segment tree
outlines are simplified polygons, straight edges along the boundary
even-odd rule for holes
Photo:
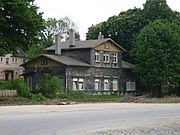
[[[136,38],[134,43],[134,47],[131,54],[136,64],[134,71],[141,79],[142,84],[147,88],[151,89],[151,94],[155,96],[161,96],[162,92],[162,90],[166,87],[170,88],[171,87],[175,88],[179,87],[180,81],[180,74],[179,76],[180,68],[180,25],[175,24],[177,23],[170,22],[163,20],[155,20],[155,21],[144,27]]]
[[[48,97],[55,97],[57,93],[63,90],[62,83],[58,77],[56,76],[52,76],[51,74],[47,73],[46,73],[42,75],[42,78],[39,82],[37,91],[38,93],[42,93],[43,96]]]
[[[179,12],[173,12],[170,8],[166,3],[166,0],[147,0],[145,4],[143,9],[136,8],[127,10],[128,11],[122,12],[117,16],[113,16],[109,18],[106,22],[100,23],[94,26],[92,26],[88,29],[88,33],[86,35],[87,39],[94,39],[98,37],[98,33],[101,32],[104,36],[106,38],[111,38],[116,42],[122,46],[127,52],[123,54],[123,59],[125,60],[133,63],[133,59],[130,55],[130,50],[134,47],[132,46],[133,42],[135,36],[139,34],[140,30],[145,26],[157,19],[168,19],[169,21],[173,21],[180,22],[179,16]]]
[[[80,40],[80,36],[77,30],[78,29],[76,25],[72,20],[67,17],[63,17],[65,18],[61,18],[58,20],[54,18],[48,18],[45,22],[45,27],[46,27],[43,32],[41,37],[47,45],[45,46],[47,47],[52,45],[53,41],[55,41],[55,35],[59,33],[61,33],[62,42],[63,41],[67,41],[69,36],[69,33],[68,33],[70,29],[74,29],[76,33],[75,32],[76,36],[76,40]]]
[[[29,47],[34,44],[38,42],[37,34],[44,28],[43,23],[42,13],[38,13],[38,7],[33,4],[34,0],[1,0],[0,3],[0,55],[8,53],[15,53],[18,47],[24,50],[28,50]]]
[[[38,44],[34,44],[26,53],[25,55],[27,59],[31,59],[36,57],[46,52],[43,50],[48,47],[53,45],[53,42],[55,42],[55,36],[57,33],[61,33],[61,37],[62,41],[67,41],[69,38],[69,31],[70,29],[74,29],[75,31],[75,36],[76,40],[80,40],[80,36],[78,31],[77,31],[78,29],[76,25],[72,20],[67,17],[63,17],[65,18],[59,18],[61,19],[57,20],[54,18],[48,18],[45,22],[45,28],[42,32],[38,34],[39,40],[40,42]]]
[[[145,4],[144,5],[143,13],[146,18],[146,20],[147,18],[149,22],[151,22],[157,19],[172,19],[176,17],[176,13],[175,12],[171,10],[171,8],[167,5],[166,0],[147,0]]]

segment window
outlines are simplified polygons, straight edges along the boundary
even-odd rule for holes
[[[103,62],[105,63],[109,63],[109,52],[104,52],[103,57]]]
[[[3,62],[3,58],[1,56],[0,58],[0,62]]]
[[[105,42],[104,44],[104,48],[107,49],[109,49],[109,46],[108,42]]]
[[[84,88],[84,82],[83,78],[78,78],[80,79],[76,78],[73,78],[73,90],[83,90]]]
[[[100,80],[99,79],[95,79],[95,89],[96,91],[100,90]]]
[[[6,64],[9,64],[9,58],[6,58]]]
[[[30,89],[32,90],[32,77],[27,77],[27,83]]]
[[[23,59],[23,63],[26,62],[26,59]]]
[[[12,58],[12,63],[17,63],[17,58]]]
[[[113,79],[113,89],[114,91],[118,90],[118,80],[117,79]]]
[[[79,79],[75,78],[73,80],[73,90],[77,90],[78,88],[78,80]]]
[[[104,90],[109,90],[109,80],[108,79],[104,79]]]
[[[118,53],[113,53],[113,63],[118,63]]]
[[[3,71],[0,71],[0,75],[3,75]]]
[[[47,58],[43,58],[42,61],[42,65],[48,65],[48,61]]]
[[[95,51],[95,62],[100,62],[100,56],[98,51]]]
[[[135,83],[135,81],[132,81],[130,80],[126,82],[126,90],[129,91],[135,91],[135,86],[136,88]]]
[[[83,78],[79,79],[79,90],[83,90],[84,88],[83,83],[83,79],[81,79]]]

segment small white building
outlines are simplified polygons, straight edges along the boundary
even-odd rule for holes
[[[24,53],[20,50],[17,51],[19,52],[15,55],[11,54],[3,55],[5,56],[0,56],[0,81],[7,81],[19,78],[22,73],[23,75],[23,72],[24,68],[19,66],[20,65],[24,63],[25,62]]]

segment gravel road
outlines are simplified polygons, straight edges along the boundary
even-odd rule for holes
[[[140,125],[132,128],[128,128],[122,129],[124,128],[117,129],[101,130],[103,131],[87,132],[80,135],[180,135],[180,120],[165,120],[167,121],[156,122],[146,123],[146,125]]]

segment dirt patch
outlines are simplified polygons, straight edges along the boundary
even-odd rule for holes
[[[180,97],[174,96],[169,96],[161,98],[152,98],[145,96],[136,96],[138,97],[132,96],[126,96],[122,98],[119,102],[126,103],[180,103]]]
[[[84,101],[86,100],[78,101],[65,101],[57,98],[53,99],[48,99],[45,101],[41,101],[39,102],[17,96],[13,96],[15,97],[0,97],[0,103],[1,107],[3,105],[67,105],[79,103],[180,103],[180,97],[172,96],[170,96],[162,98],[150,98],[146,96],[136,96],[138,97],[132,96],[128,96],[120,97],[119,99],[112,101]]]

